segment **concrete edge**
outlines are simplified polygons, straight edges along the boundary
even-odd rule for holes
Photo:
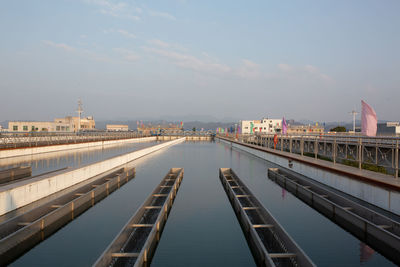
[[[22,156],[28,156],[36,154],[46,153],[77,149],[97,147],[98,146],[105,146],[126,143],[142,142],[151,141],[155,141],[156,137],[152,137],[134,138],[117,140],[101,141],[89,142],[73,144],[54,145],[37,147],[27,148],[0,150],[0,159],[15,157]]]

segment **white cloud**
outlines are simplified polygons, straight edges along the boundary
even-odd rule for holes
[[[42,41],[45,45],[53,47],[60,48],[66,51],[71,52],[75,50],[75,48],[66,44],[62,43],[56,43],[48,40],[44,40]]]
[[[147,41],[151,44],[162,47],[166,48],[170,47],[170,44],[163,41],[156,39],[151,40]]]
[[[188,49],[178,44],[174,44],[165,42],[158,39],[151,39],[153,40],[149,40],[148,43],[153,45],[156,46],[164,48],[169,48],[177,50],[186,51]]]
[[[138,55],[133,51],[123,48],[114,48],[113,50],[122,56],[124,60],[131,61],[136,61],[141,57]]]
[[[131,38],[135,38],[137,37],[133,34],[125,30],[120,29],[118,30],[117,31],[117,32],[126,37]]]
[[[287,64],[281,63],[282,64],[278,64],[278,69],[282,71],[290,71],[294,68],[293,67]]]
[[[174,16],[170,14],[165,12],[153,11],[149,11],[150,16],[163,18],[166,19],[175,21],[176,20],[176,16],[175,18]]]
[[[260,77],[261,73],[260,69],[260,65],[256,63],[246,59],[243,59],[242,61],[242,65],[236,72],[236,73],[239,77],[246,78],[256,78]]]
[[[222,63],[216,58],[212,57],[205,52],[201,52],[201,56],[196,56],[189,54],[186,50],[185,52],[177,51],[177,49],[183,47],[176,44],[172,44],[156,39],[147,41],[154,46],[148,47],[143,47],[143,50],[149,53],[158,55],[169,60],[173,64],[179,67],[205,73],[226,77],[264,81],[279,81],[283,83],[291,83],[296,84],[296,82],[302,83],[331,82],[333,79],[320,71],[317,67],[310,65],[297,66],[284,63],[278,64],[275,69],[268,72],[263,72],[261,68],[260,64],[247,59],[243,59],[241,65],[238,67],[228,66],[230,65]]]
[[[97,61],[106,62],[112,62],[112,59],[105,55],[103,55],[87,49],[77,48],[79,47],[73,47],[69,45],[67,45],[63,43],[56,43],[52,41],[46,40],[41,41],[46,45],[52,47],[59,49],[76,54],[77,55],[86,58]]]
[[[107,29],[102,31],[104,32],[102,33],[106,34],[117,33],[125,37],[133,39],[136,38],[136,35],[123,29]]]
[[[129,4],[125,2],[115,2],[117,3],[107,0],[85,0],[85,2],[96,6],[100,9],[97,10],[102,14],[112,16],[117,18],[134,20],[135,21],[139,21],[141,17],[137,16],[142,12],[142,9],[137,7],[132,6]]]
[[[309,64],[302,66],[296,66],[282,63],[277,65],[277,67],[279,71],[277,74],[272,74],[272,77],[284,77],[287,79],[291,79],[291,80],[295,79],[300,80],[300,79],[304,81],[307,80],[322,80],[328,82],[332,82],[333,80],[331,77],[326,74],[322,73],[316,66],[310,65]]]
[[[142,47],[145,51],[162,56],[170,60],[177,66],[187,69],[195,70],[196,71],[217,74],[224,74],[228,73],[232,70],[229,66],[216,62],[208,61],[204,59],[201,59],[192,55],[181,53],[174,51],[165,49],[161,49],[152,47]]]

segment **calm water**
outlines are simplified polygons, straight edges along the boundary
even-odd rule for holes
[[[79,166],[103,160],[126,153],[142,149],[156,144],[161,142],[151,141],[153,142],[131,143],[115,145],[111,145],[103,147],[86,148],[84,149],[55,152],[46,153],[28,156],[14,157],[12,158],[0,159],[0,169],[3,169],[13,167],[30,165],[32,168],[32,175],[38,175],[47,172],[56,170],[67,167],[79,167]]]
[[[14,262],[13,266],[89,266],[94,262],[148,195],[160,181],[171,167],[185,167],[184,178],[152,262],[152,266],[254,266],[254,261],[230,204],[218,178],[218,167],[232,167],[258,198],[318,266],[392,266],[392,263],[363,244],[357,239],[282,189],[266,177],[267,169],[273,165],[246,153],[233,150],[228,146],[220,143],[182,143],[136,161],[137,170],[135,178],[72,222]]]

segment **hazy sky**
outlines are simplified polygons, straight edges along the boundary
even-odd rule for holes
[[[362,98],[375,109],[379,119],[400,120],[400,0],[266,1],[205,1],[184,0],[136,1],[89,0],[75,1],[24,1],[2,1],[0,11],[0,87],[1,93],[0,120],[49,120],[55,117],[75,114],[77,98],[82,98],[85,115],[92,115],[97,119],[135,119],[149,116],[157,118],[169,115],[189,114],[246,119],[257,119],[263,117],[305,119],[320,121],[351,120],[350,110],[359,109]]]

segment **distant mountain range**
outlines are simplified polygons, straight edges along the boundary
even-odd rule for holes
[[[172,124],[176,125],[182,121],[184,122],[184,129],[189,130],[195,128],[198,130],[204,129],[205,130],[214,130],[219,127],[224,128],[228,128],[234,125],[239,122],[239,119],[231,118],[224,118],[219,121],[216,117],[210,116],[197,116],[190,115],[181,117],[175,116],[168,116],[161,120],[151,119],[141,120],[144,124],[148,125],[150,123],[155,126],[162,125],[167,125]],[[96,128],[101,130],[102,129],[106,129],[106,124],[121,124],[128,125],[129,129],[133,130],[137,129],[137,121],[139,120],[125,119],[121,118],[116,120],[96,120]],[[353,127],[353,122],[338,121],[336,122],[329,122],[323,123],[319,122],[319,125],[324,126],[325,130],[329,130],[338,126],[344,126],[347,130],[351,130]],[[296,121],[292,119],[288,119],[287,123],[291,125],[315,125],[315,121],[306,120],[302,120]],[[0,124],[4,129],[8,128],[8,121],[1,121]],[[356,127],[360,127],[361,124],[361,120],[356,120]],[[379,120],[378,123],[386,123],[388,120]],[[195,119],[187,120],[184,118],[199,118]]]

